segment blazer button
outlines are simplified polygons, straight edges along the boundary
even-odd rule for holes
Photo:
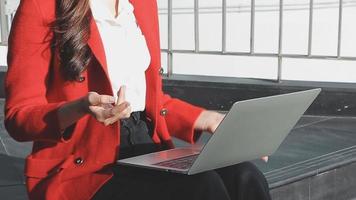
[[[160,110],[160,115],[162,116],[166,116],[168,112],[169,111],[165,108],[164,108]]]
[[[74,162],[76,165],[80,165],[83,164],[84,160],[80,157],[79,157],[75,159]]]
[[[162,76],[164,72],[164,69],[161,67],[159,70],[159,75],[161,75]]]
[[[81,76],[77,78],[77,82],[84,82],[85,81],[85,77],[83,76]]]

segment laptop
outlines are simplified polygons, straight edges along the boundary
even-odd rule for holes
[[[205,145],[192,145],[188,147],[177,148],[123,159],[117,161],[118,164],[132,166],[177,173],[191,175],[206,171],[233,165],[241,162],[248,161],[271,155],[275,152],[303,114],[319,94],[321,90],[321,88],[303,91],[242,101],[235,102],[215,131]]]

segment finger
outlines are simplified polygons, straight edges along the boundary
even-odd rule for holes
[[[130,106],[126,108],[126,109],[112,117],[109,118],[104,121],[105,126],[110,125],[120,120],[120,119],[129,118],[131,114],[131,108]]]
[[[118,115],[116,114],[120,113],[128,107],[130,106],[130,103],[128,102],[124,102],[122,103],[117,105],[112,108],[111,111],[113,115]]]
[[[124,115],[129,111],[126,109],[130,108],[128,107],[123,110],[113,115],[113,112],[111,112],[112,116],[106,119],[105,119],[104,123],[106,126],[114,123],[122,118],[124,118]]]
[[[115,98],[113,96],[107,95],[100,95],[100,103],[103,104],[110,104],[115,103]]]
[[[117,93],[118,99],[117,98],[117,102],[116,104],[118,105],[124,102],[125,101],[125,97],[126,87],[125,85],[122,85]]]
[[[89,92],[88,95],[88,101],[89,105],[96,105],[100,104],[100,95],[98,93],[94,92]]]
[[[218,126],[218,124],[214,124],[209,132],[214,133],[216,130]]]
[[[120,120],[121,119],[129,118],[131,114],[131,108],[130,106],[128,107],[120,113],[117,115],[113,117],[112,117],[109,119],[107,121],[108,124],[112,124]]]
[[[265,156],[261,158],[263,161],[267,163],[269,158],[268,156]]]
[[[114,115],[112,115],[110,110],[108,109],[104,109],[103,107],[97,106],[90,106],[89,109],[91,110],[92,114],[97,120],[102,122],[103,121],[108,118],[112,117]]]
[[[105,95],[99,95],[98,93],[94,92],[89,92],[88,96],[88,100],[89,104],[90,105],[94,106],[102,104],[110,104],[115,102],[115,100],[113,96]]]
[[[104,107],[98,106],[90,106],[89,108],[92,112],[94,115],[104,117],[102,118],[106,118],[113,117],[114,116],[111,111],[110,109],[105,109]]]
[[[115,103],[115,98],[113,96],[105,95],[100,95],[100,106],[107,110],[109,110],[114,107],[112,104]]]

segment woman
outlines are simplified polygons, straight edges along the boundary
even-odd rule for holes
[[[6,90],[5,125],[10,135],[18,141],[34,141],[32,153],[26,159],[25,173],[27,180],[27,188],[30,199],[143,199],[270,199],[266,181],[261,173],[249,162],[192,176],[184,176],[117,166],[114,164],[116,159],[173,147],[171,135],[192,143],[196,141],[202,131],[213,132],[224,116],[187,103],[164,94],[162,90],[159,35],[156,0],[90,0],[22,0],[15,16],[9,40],[8,63],[9,67],[5,82]]]

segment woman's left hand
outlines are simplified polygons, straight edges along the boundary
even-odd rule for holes
[[[205,131],[206,131],[210,133],[214,133],[216,129],[225,116],[225,115],[214,111],[206,110],[200,114],[195,123],[194,129],[195,128],[196,130]]]

